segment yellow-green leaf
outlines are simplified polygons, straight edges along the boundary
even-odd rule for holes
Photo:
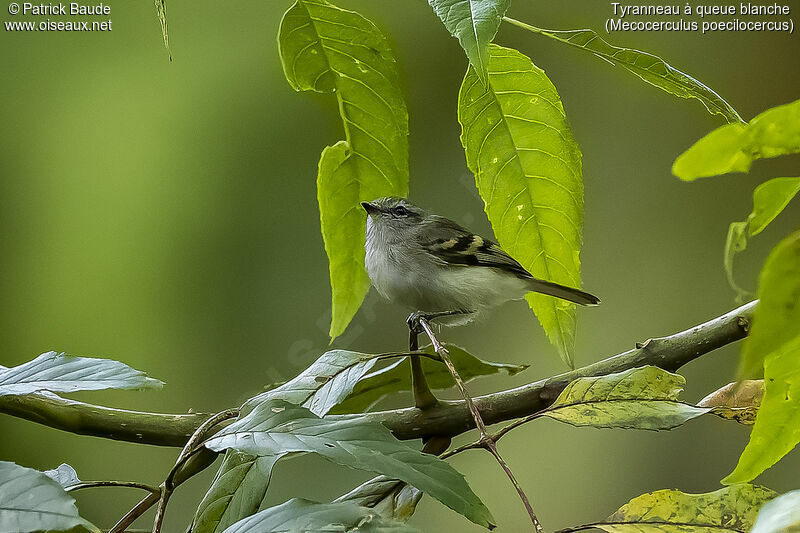
[[[750,439],[733,473],[724,479],[723,483],[734,483],[751,480],[774,464],[800,442],[800,230],[778,244],[769,256],[761,273],[759,288],[759,304],[755,311],[751,333],[745,343],[742,354],[741,375],[747,375],[756,370],[763,360],[765,384],[765,392]]]
[[[336,94],[346,139],[324,149],[319,164],[317,183],[322,233],[328,258],[332,295],[332,317],[330,335],[333,339],[343,332],[357,311],[369,288],[369,282],[364,268],[365,216],[358,203],[389,195],[406,196],[408,189],[408,120],[406,107],[400,90],[395,60],[385,37],[373,23],[357,13],[342,9],[324,0],[298,0],[285,14],[280,26],[279,45],[285,76],[295,90]]]
[[[513,19],[505,18],[509,23],[541,35],[548,37],[591,53],[615,65],[621,66],[647,83],[675,96],[683,98],[695,98],[703,104],[709,113],[723,115],[729,123],[744,122],[737,111],[712,89],[691,76],[680,71],[659,57],[652,54],[634,49],[615,46],[605,40],[594,31],[589,29],[567,30],[552,30],[539,28]]]
[[[578,378],[567,385],[552,405],[540,414],[572,425],[605,428],[621,428],[655,430],[671,429],[684,423],[688,420],[709,412],[710,408],[697,407],[681,402],[678,398],[686,382],[683,377],[653,366],[645,366],[602,376]]]
[[[602,522],[567,530],[568,531],[589,529],[593,527],[612,533],[745,533],[752,527],[760,508],[768,501],[776,496],[775,492],[762,487],[745,484],[740,484],[708,493],[690,494],[671,489],[659,490],[636,497]]]
[[[458,39],[470,62],[482,81],[486,82],[489,59],[489,44],[497,32],[504,15],[510,4],[510,0],[427,0],[450,34]]]
[[[555,88],[542,70],[534,65],[529,58],[516,50],[490,45],[488,86],[482,84],[473,67],[468,70],[460,90],[458,110],[467,162],[476,179],[477,186],[496,237],[502,247],[536,277],[576,288],[580,286],[580,254],[583,211],[583,185],[581,171],[581,154],[568,126],[563,106]],[[532,293],[527,296],[529,304],[564,361],[574,367],[574,341],[576,325],[576,305],[545,295]]]
[[[672,170],[677,177],[689,181],[699,178],[734,172],[748,172],[754,160],[775,157],[800,152],[800,100],[791,103],[769,109],[752,119],[749,124],[728,124],[712,131],[679,156],[674,163]]]
[[[746,221],[734,222],[730,224],[725,246],[724,265],[730,286],[738,293],[737,299],[741,301],[750,296],[751,293],[739,287],[735,282],[733,274],[733,266],[734,256],[746,248],[748,235],[752,237],[763,231],[784,209],[800,189],[800,178],[782,178],[773,178],[755,188],[753,195],[753,209]]]
[[[800,190],[800,177],[781,177],[772,179],[756,187],[753,194],[753,212],[748,216],[749,226],[749,236],[755,236],[764,230],[769,223],[777,217]]]

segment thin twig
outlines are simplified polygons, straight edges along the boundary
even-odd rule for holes
[[[160,486],[160,496],[157,507],[153,526],[152,533],[160,533],[167,505],[172,493],[177,485],[175,478],[189,459],[198,451],[202,449],[202,443],[209,432],[220,423],[226,420],[239,417],[239,409],[227,409],[212,416],[197,428],[181,451],[177,459],[175,464],[168,474],[165,480]]]
[[[420,356],[412,353],[409,358],[411,366],[411,381],[415,407],[421,410],[426,410],[437,405],[439,402],[430,389],[422,367]],[[419,349],[418,339],[419,331],[416,325],[412,321],[410,316],[408,321],[409,333],[409,352],[417,352]]]
[[[425,317],[419,317],[419,323],[429,338],[436,353],[440,356],[450,372],[473,418],[481,437],[477,445],[488,450],[497,461],[507,476],[517,492],[526,510],[537,533],[543,533],[544,529],[538,519],[527,496],[511,470],[503,459],[496,447],[495,441],[488,435],[485,424],[479,411],[467,390],[465,384],[460,376],[451,359],[448,351],[439,341]]]
[[[135,482],[105,480],[107,481],[95,481],[81,482],[77,484],[68,486],[65,489],[66,493],[89,488],[104,487],[117,487],[138,488],[149,492],[152,494],[159,494],[160,490],[157,488],[146,484]]]

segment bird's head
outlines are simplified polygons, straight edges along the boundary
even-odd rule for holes
[[[366,212],[367,212],[370,224],[380,228],[391,228],[397,230],[401,230],[419,224],[426,215],[425,211],[415,205],[405,198],[393,197],[386,197],[367,202],[360,203]]]

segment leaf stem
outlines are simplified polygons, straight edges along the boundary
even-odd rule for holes
[[[438,401],[431,391],[426,379],[421,363],[420,356],[412,353],[410,356],[412,389],[416,407],[421,410],[426,410],[438,405]],[[419,332],[415,324],[408,320],[409,330],[409,352],[415,352],[419,351],[419,347],[418,340]]]
[[[161,492],[158,488],[145,484],[136,482],[122,481],[105,480],[103,481],[94,481],[82,482],[65,488],[66,493],[89,488],[104,487],[117,487],[138,488],[149,492],[152,494],[158,494]]]
[[[463,381],[449,356],[449,352],[436,337],[426,317],[418,317],[419,324],[428,336],[435,351],[441,358],[450,372],[473,418],[481,437],[477,445],[488,450],[497,461],[507,476],[517,492],[526,510],[537,533],[543,533],[544,529],[538,519],[527,496],[511,470],[498,451],[494,439],[488,435],[485,424],[480,413],[468,391]]]

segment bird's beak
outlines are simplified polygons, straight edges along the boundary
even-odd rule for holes
[[[372,216],[377,214],[381,211],[378,207],[373,204],[369,202],[361,202],[362,206],[369,216]]]

